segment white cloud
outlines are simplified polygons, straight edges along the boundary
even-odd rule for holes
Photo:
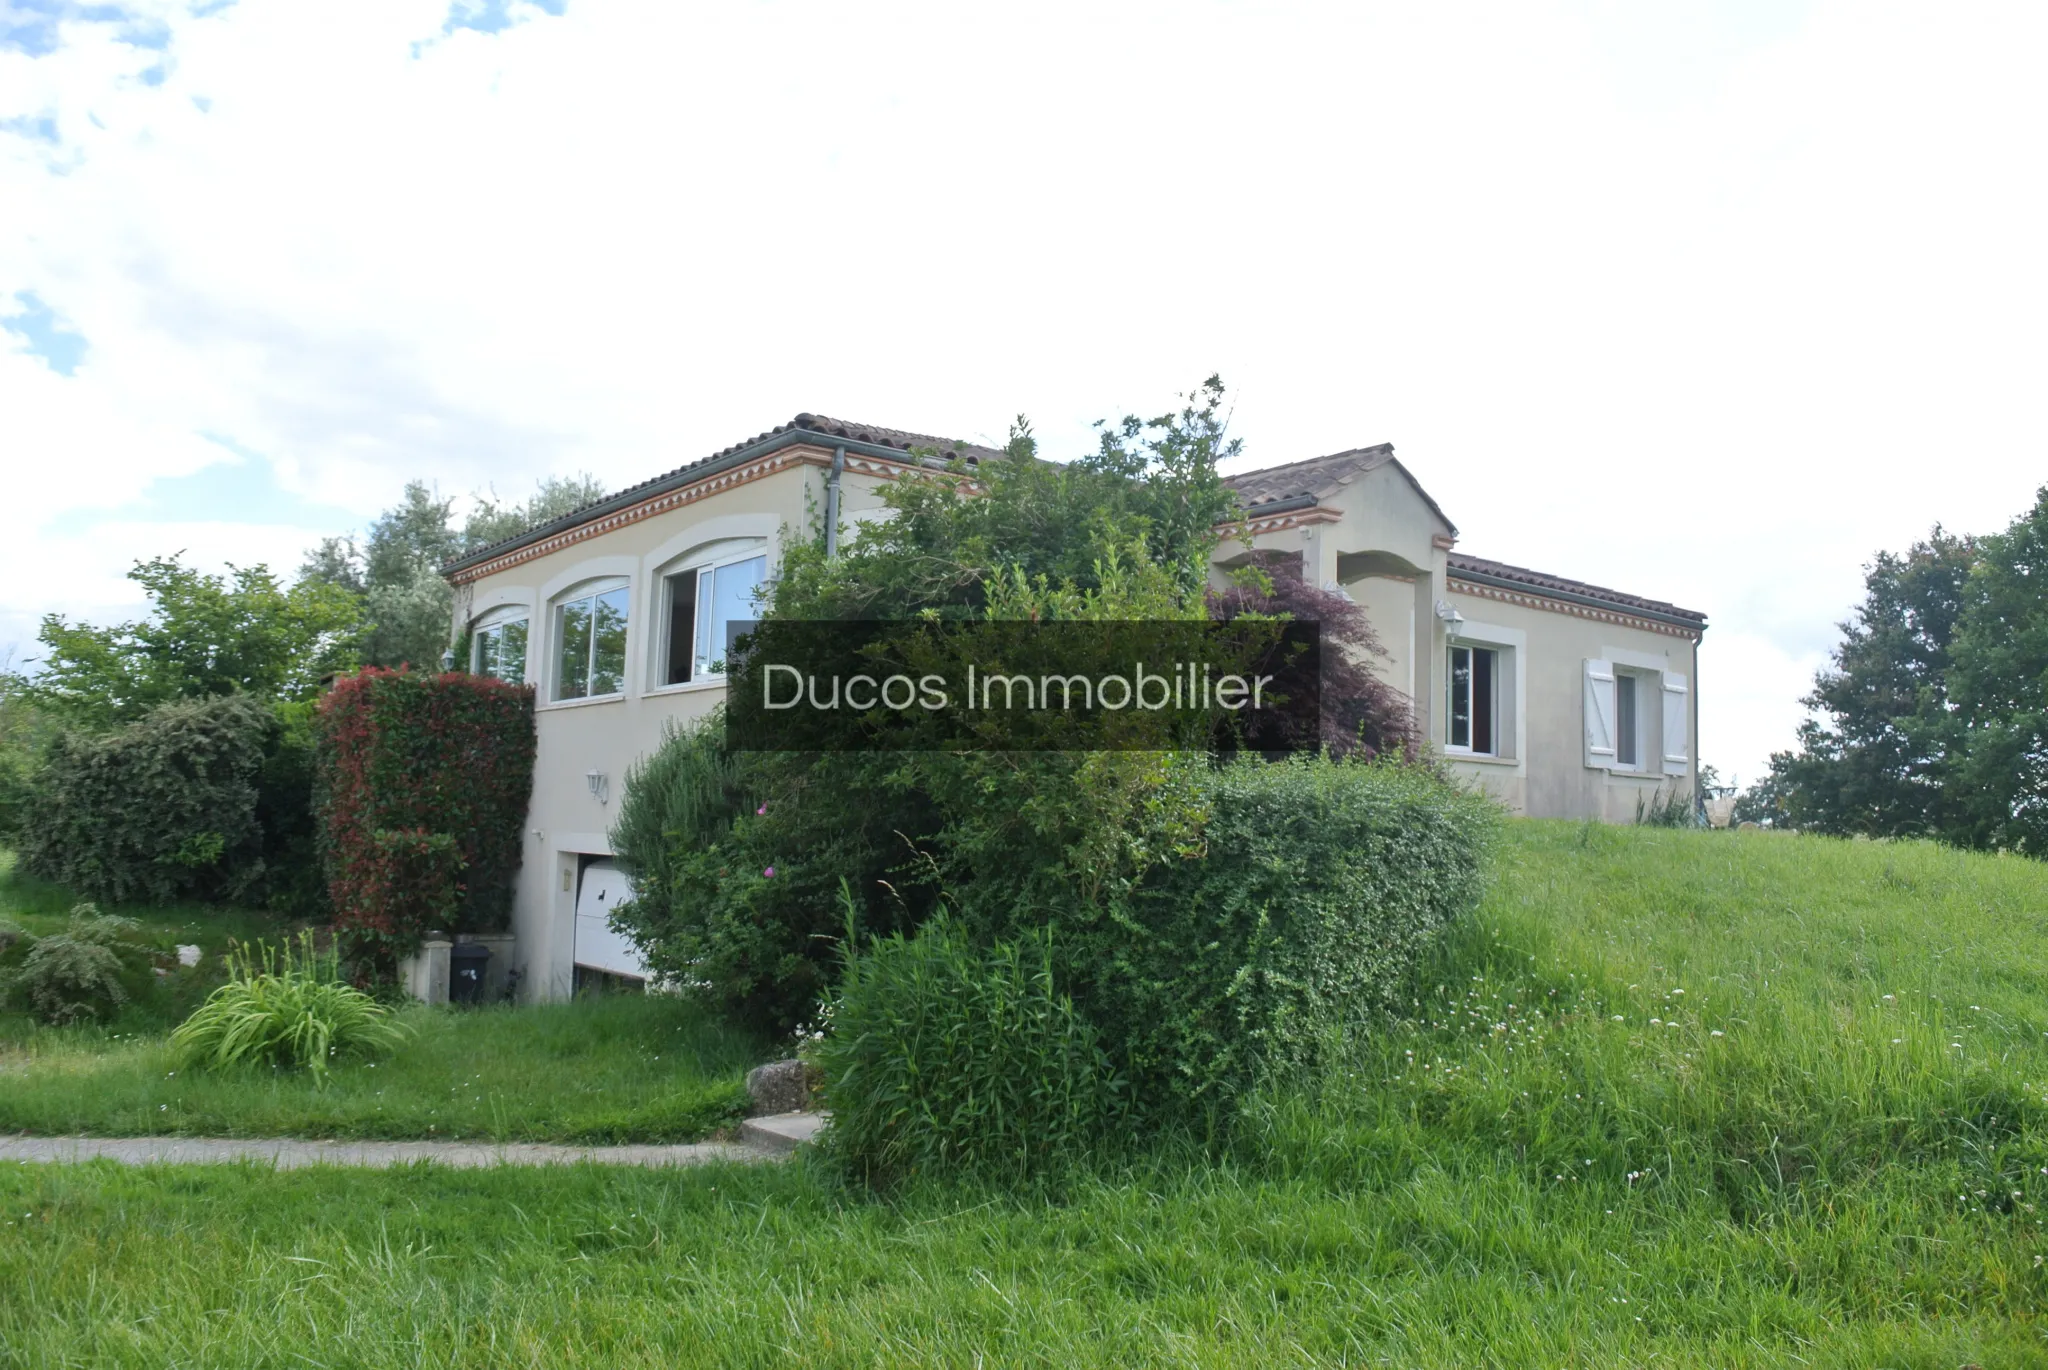
[[[1706,757],[1749,777],[1790,735],[1804,688],[1875,549],[1906,544],[1938,519],[1973,531],[2003,525],[2042,477],[2038,391],[2048,286],[2038,151],[2046,13],[2033,6],[1741,5],[1258,6],[695,6],[581,3],[494,34],[444,28],[441,0],[321,7],[252,0],[199,17],[167,4],[164,53],[117,43],[112,26],[73,21],[49,56],[0,51],[0,118],[55,119],[57,142],[0,133],[0,299],[32,289],[91,345],[72,378],[0,354],[12,494],[0,525],[0,642],[42,606],[82,612],[113,564],[71,511],[121,506],[149,478],[220,458],[209,433],[273,459],[290,489],[368,515],[415,474],[455,491],[584,467],[623,485],[809,409],[969,436],[994,436],[1023,408],[1055,446],[1080,446],[1092,417],[1164,407],[1170,393],[1219,368],[1240,390],[1235,422],[1260,464],[1391,439],[1481,553],[1680,602],[1713,615],[1701,672]]]

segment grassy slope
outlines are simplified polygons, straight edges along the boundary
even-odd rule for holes
[[[2048,1189],[2048,867],[1909,846],[1516,824],[1488,907],[1417,990],[1417,1022],[1368,1041],[1315,1095],[1273,1100],[1221,1166],[1172,1148],[1055,1206],[933,1187],[882,1205],[805,1166],[692,1173],[341,1173],[15,1168],[1,1172],[0,1364],[771,1364],[1203,1364],[1992,1366],[2047,1363],[2041,1198]]]

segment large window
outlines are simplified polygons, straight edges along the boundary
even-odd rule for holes
[[[555,678],[552,698],[559,701],[601,697],[621,693],[624,685],[628,612],[628,587],[624,581],[606,581],[583,587],[557,603],[554,609],[555,651]]]
[[[755,592],[767,575],[766,553],[741,549],[726,557],[689,567],[663,577],[668,609],[661,684],[679,684],[723,676],[729,625],[756,618]]]
[[[1499,713],[1499,652],[1492,648],[1452,643],[1449,650],[1446,750],[1487,755],[1496,754]]]
[[[480,619],[473,629],[470,668],[473,673],[495,677],[513,684],[522,684],[525,678],[528,637],[528,618],[525,609],[494,611]]]

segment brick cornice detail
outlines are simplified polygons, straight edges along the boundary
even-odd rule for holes
[[[1262,518],[1255,516],[1233,519],[1218,524],[1217,528],[1234,536],[1238,534],[1248,537],[1317,524],[1339,522],[1343,517],[1342,511],[1326,506],[1319,505]]]
[[[648,518],[679,509],[791,467],[806,466],[830,468],[833,451],[801,444],[787,447],[731,469],[708,476],[684,486],[654,495],[640,502],[458,572],[450,579],[457,585],[468,584]],[[899,462],[848,452],[845,470],[890,479],[922,468],[909,461]]]
[[[1604,622],[1677,637],[1693,643],[1701,640],[1698,632],[1634,615],[1622,610],[1607,610],[1554,599],[1540,594],[1507,590],[1462,580],[1452,573],[1447,579],[1447,588],[1451,592]]]

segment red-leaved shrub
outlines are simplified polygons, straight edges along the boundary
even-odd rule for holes
[[[463,894],[461,854],[451,834],[415,830],[379,830],[373,833],[360,887],[361,904],[346,921],[356,951],[374,953],[377,960],[404,955],[418,947],[426,931],[448,929],[455,923]]]
[[[348,939],[382,966],[412,951],[430,926],[452,932],[500,930],[508,924],[532,782],[535,742],[532,688],[461,673],[431,675],[371,668],[338,681],[319,707],[316,802],[322,862],[339,927]]]

